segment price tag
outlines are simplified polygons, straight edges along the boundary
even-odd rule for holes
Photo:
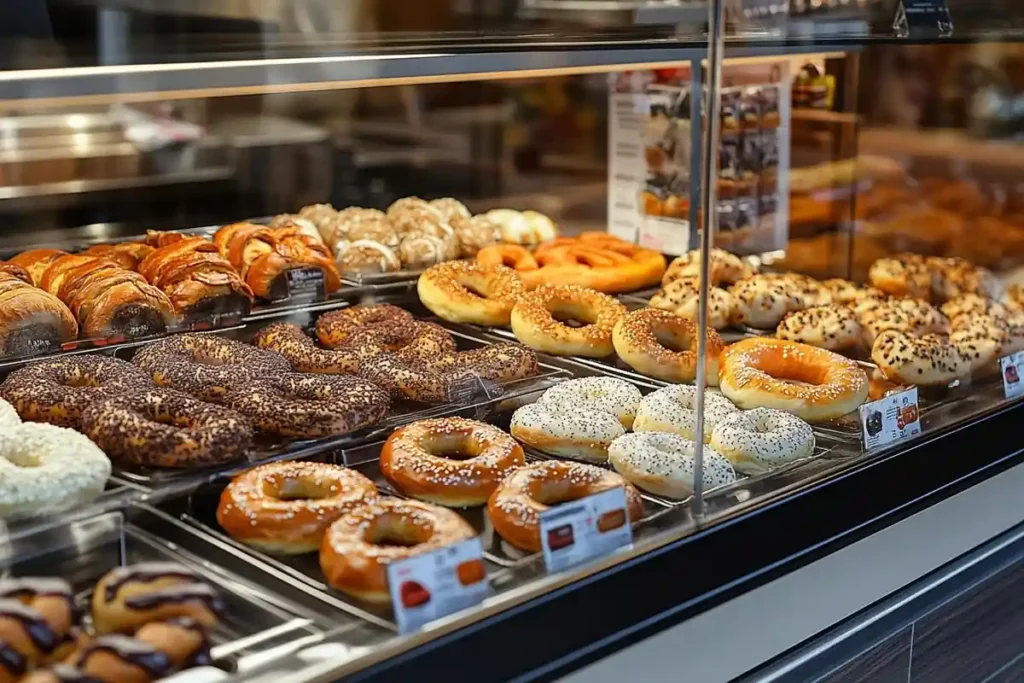
[[[482,545],[479,538],[472,538],[431,552],[413,556],[387,565],[387,577],[395,615],[399,631],[403,633],[414,630],[428,622],[479,603],[486,597],[488,590],[485,567],[482,558]]]
[[[632,531],[628,519],[626,498],[624,489],[618,487],[579,500],[554,507],[539,514],[539,527],[545,563],[549,571],[557,571],[593,558],[608,554],[617,549],[632,543]]]
[[[922,35],[945,37],[951,36],[954,28],[951,16],[946,0],[901,0],[897,8],[897,12],[893,25],[894,30],[898,36],[903,37]]]
[[[1008,400],[1024,395],[1024,382],[1022,382],[1020,374],[1022,366],[1024,366],[1024,351],[1020,351],[1000,358],[1000,364],[1005,396]]]
[[[281,300],[296,297],[321,299],[325,293],[324,273],[318,268],[309,268],[294,268],[286,271],[271,283],[269,298],[273,300]]]
[[[922,430],[919,417],[918,392],[916,386],[904,391],[861,406],[860,415],[865,451],[887,446],[920,434]]]

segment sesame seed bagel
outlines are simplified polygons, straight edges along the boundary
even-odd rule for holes
[[[217,521],[223,529],[239,542],[273,554],[300,554],[319,550],[328,527],[341,516],[358,506],[378,499],[377,488],[371,480],[354,470],[326,463],[292,461],[269,463],[251,469],[235,477],[221,494],[217,511]]]
[[[866,286],[840,278],[825,279],[821,284],[828,292],[834,304],[845,305],[856,305],[867,300],[884,300],[888,296],[883,292],[875,288]]]
[[[691,382],[695,380],[697,372],[698,331],[695,323],[670,312],[652,308],[630,312],[617,323],[613,333],[613,343],[620,358],[633,368],[644,375],[671,382]],[[715,329],[707,328],[706,380],[711,387],[717,384],[719,354],[725,346]]]
[[[674,280],[666,285],[651,298],[649,305],[654,308],[670,311],[693,322],[697,322],[699,302],[699,279],[695,277],[687,277]],[[735,303],[733,296],[726,290],[711,286],[708,290],[708,325],[718,330],[728,327],[731,323],[732,314]]]
[[[386,567],[393,562],[426,552],[433,551],[476,536],[474,529],[454,511],[418,501],[393,498],[381,498],[371,503],[358,507],[344,515],[331,525],[324,537],[319,556],[320,566],[327,581],[333,588],[368,602],[386,604],[391,601]],[[474,562],[470,576],[464,575],[468,568],[460,566],[459,579],[474,582],[483,579],[484,567]]]
[[[618,473],[637,487],[654,494],[676,499],[686,498],[692,494],[695,486],[695,442],[676,434],[652,432],[639,432],[625,435],[615,440],[609,448],[609,461]],[[703,450],[703,483],[706,490],[735,482],[736,477],[733,468],[727,460],[705,444]]]
[[[608,519],[606,523],[638,521],[643,515],[643,502],[637,489],[617,473],[590,465],[560,461],[543,461],[527,465],[512,472],[492,495],[488,502],[488,515],[495,530],[504,540],[521,549],[534,552],[541,552],[538,515],[551,506],[579,499],[615,488],[625,489],[628,520]]]
[[[658,390],[644,397],[640,403],[633,429],[637,432],[664,432],[677,434],[691,441],[696,439],[696,410],[697,388],[691,385],[673,385]],[[736,406],[721,394],[709,392],[704,393],[704,422],[703,441],[707,443],[716,424],[730,414],[739,410]]]
[[[970,362],[948,338],[933,333],[918,338],[902,332],[890,330],[879,335],[873,344],[871,357],[888,379],[925,386],[945,385],[969,373]]]
[[[927,257],[927,264],[933,276],[932,282],[934,298],[940,301],[952,299],[966,293],[973,293],[988,298],[997,298],[1001,289],[999,281],[991,271],[964,259],[953,257]]]
[[[518,299],[511,311],[511,328],[519,341],[535,349],[558,355],[573,355],[589,357],[606,357],[614,352],[611,336],[614,326],[626,313],[625,306],[607,294],[575,285],[542,285]],[[575,320],[585,324],[580,327],[572,327],[561,320]]]
[[[488,326],[508,326],[513,306],[526,290],[515,270],[500,265],[484,266],[468,261],[454,261],[433,266],[420,275],[417,285],[417,291],[422,302],[427,308],[440,317],[451,322],[471,323]]]
[[[396,430],[386,441],[380,455],[380,468],[386,479],[402,493],[414,498],[449,507],[467,507],[485,504],[500,482],[511,470],[524,464],[525,458],[522,448],[511,436],[488,424],[458,417],[421,420]]]
[[[306,438],[342,435],[376,423],[385,417],[390,407],[390,400],[387,393],[369,381],[345,375],[315,375],[288,373],[275,377],[268,377],[244,386],[236,387],[224,397],[224,405],[248,417],[258,430],[291,437]]]
[[[92,500],[101,493],[111,472],[111,464],[106,455],[87,437],[73,430],[47,424],[27,423],[16,425],[12,423],[6,429],[0,429],[0,518],[22,517],[47,512],[58,512]]]
[[[591,462],[602,463],[607,460],[607,448],[614,439],[626,432],[615,414],[596,409],[575,407],[569,411],[541,403],[536,403],[518,408],[513,415],[510,428],[511,434],[524,443],[548,454]]]
[[[632,383],[612,377],[587,377],[565,381],[545,391],[537,403],[550,406],[555,409],[574,411],[578,408],[600,410],[615,415],[626,430],[632,427],[642,395],[639,389]]]
[[[234,385],[244,385],[262,378],[275,376],[291,371],[291,365],[279,354],[215,335],[193,334],[182,334],[158,341],[140,350],[132,360],[135,365],[149,372],[157,386],[169,387],[209,402],[219,402]]]
[[[867,375],[855,362],[828,350],[786,340],[769,338],[744,339],[728,347],[721,355],[719,380],[722,393],[740,408],[770,407],[790,412],[809,422],[821,422],[838,418],[855,410],[865,401],[869,387]]]
[[[78,355],[34,364],[12,372],[0,386],[0,396],[14,406],[21,418],[30,421],[47,423],[79,429],[82,413],[96,402],[105,398],[153,386],[152,380],[142,371],[130,363],[110,357],[95,355]]]
[[[779,338],[802,343],[834,351],[851,349],[859,343],[863,334],[862,328],[854,312],[845,306],[829,305],[813,307],[800,311],[788,313],[778,326],[776,334]]]
[[[791,461],[811,456],[814,450],[815,440],[813,430],[807,422],[787,412],[766,408],[756,408],[751,410],[731,414],[716,425],[711,438],[711,447],[730,461],[738,472],[749,476],[763,473]]]
[[[180,392],[162,389],[150,389],[110,398],[91,407],[82,415],[82,431],[120,464],[148,467],[177,468],[209,465],[229,461],[241,456],[251,443],[253,436],[252,426],[244,417],[226,408],[202,402]]]
[[[307,335],[300,326],[288,323],[274,323],[259,331],[252,341],[258,348],[274,352],[284,357],[296,372],[335,374],[346,374],[358,372],[360,361],[354,352],[344,350],[322,349],[317,347],[313,339]]]

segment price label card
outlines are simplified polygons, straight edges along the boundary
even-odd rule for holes
[[[887,446],[920,434],[922,430],[920,423],[917,388],[913,387],[907,390],[861,406],[860,415],[865,452]]]
[[[628,518],[625,491],[621,488],[615,488],[569,503],[563,504],[540,513],[539,522],[541,541],[545,563],[549,571],[557,571],[599,556],[606,555],[617,549],[632,544],[632,532]]]
[[[305,294],[320,295],[324,292],[325,288],[324,276],[323,271],[318,268],[297,268],[286,271],[286,276],[289,295],[298,295]]]
[[[1024,382],[1021,381],[1021,372],[1024,365],[1024,351],[1020,351],[1000,358],[1000,365],[1005,397],[1011,399],[1024,395]]]
[[[486,597],[488,590],[485,567],[482,558],[482,545],[479,538],[472,538],[431,552],[413,556],[387,565],[387,576],[396,620],[400,632],[405,633],[416,629],[428,622],[479,603]]]
[[[931,35],[943,37],[951,36],[954,28],[951,15],[946,0],[901,0],[898,6],[893,28],[899,36],[904,37],[915,35]]]

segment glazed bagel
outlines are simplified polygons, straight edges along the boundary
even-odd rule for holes
[[[79,428],[82,413],[98,400],[137,390],[153,387],[153,382],[146,374],[131,364],[111,357],[92,355],[79,355],[33,364],[15,371],[0,385],[0,397],[11,403],[23,420],[45,422],[66,427]]]
[[[8,519],[67,510],[95,499],[102,493],[111,471],[110,459],[92,441],[76,431],[48,424],[26,423],[12,423],[5,426],[0,425],[0,519]]]
[[[970,361],[948,338],[934,334],[915,337],[899,331],[890,330],[881,333],[874,342],[871,357],[888,379],[924,386],[945,385],[966,375],[970,368]]]
[[[683,499],[693,494],[695,483],[695,442],[673,433],[637,432],[619,437],[609,447],[609,461],[616,471],[635,486],[653,494],[675,499]],[[736,474],[728,461],[708,446],[703,445],[703,483],[705,491],[735,482]]]
[[[670,382],[693,382],[697,373],[697,354],[698,340],[696,323],[664,310],[649,308],[629,313],[616,324],[613,334],[613,342],[616,352],[623,361],[642,374]],[[708,327],[707,339],[706,381],[711,386],[716,386],[718,379],[718,357],[724,345],[717,332]]]
[[[376,423],[386,416],[390,407],[390,401],[386,392],[371,382],[355,377],[338,375],[285,373],[275,377],[266,377],[250,384],[237,386],[223,397],[224,405],[248,417],[257,430],[289,437],[306,438],[343,435]]]
[[[696,440],[696,408],[697,388],[691,385],[672,385],[658,390],[644,397],[640,402],[633,428],[637,432],[665,432],[677,434],[690,441]],[[739,409],[719,393],[704,392],[703,443],[709,443],[714,428],[721,420]]]
[[[92,623],[96,633],[101,634],[132,632],[147,623],[179,617],[188,617],[208,628],[216,627],[225,609],[225,603],[215,590],[185,566],[169,562],[151,562],[118,567],[106,573],[97,583],[91,598]]]
[[[696,323],[698,319],[699,293],[699,280],[691,277],[682,277],[669,282],[651,298],[649,305],[654,308],[670,311],[681,317],[686,318]],[[728,327],[731,323],[735,302],[733,297],[728,291],[715,287],[708,287],[708,325],[717,330]]]
[[[541,403],[536,403],[518,408],[513,415],[510,427],[511,434],[524,443],[542,452],[557,456],[603,464],[607,459],[607,448],[613,440],[626,432],[619,419],[614,413],[598,409],[578,406],[566,407]]]
[[[744,260],[722,249],[714,248],[709,255],[709,284],[713,286],[730,285],[753,275],[757,272],[756,268]],[[671,283],[680,279],[698,279],[700,275],[700,249],[694,249],[674,259],[669,265],[662,279],[662,285],[666,287]]]
[[[320,349],[300,326],[288,323],[274,323],[260,330],[252,341],[256,347],[279,354],[289,363],[294,371],[306,373],[341,374],[353,374],[358,372],[360,365],[358,356],[353,351],[343,350]]]
[[[351,469],[325,463],[291,461],[268,463],[249,470],[235,477],[222,492],[217,510],[217,520],[221,527],[236,540],[264,552],[287,555],[319,551],[326,530],[336,520],[356,507],[377,500],[377,487],[370,479]]]
[[[813,454],[815,445],[814,432],[808,423],[787,412],[762,407],[729,415],[714,428],[710,443],[711,447],[730,461],[737,471],[748,476],[764,473],[791,461],[809,457]]]
[[[632,428],[642,396],[640,390],[632,383],[612,377],[585,377],[562,382],[545,391],[537,402],[557,410],[574,412],[578,409],[600,410],[614,415],[626,430]]]
[[[380,467],[385,478],[400,492],[413,498],[448,507],[467,507],[483,505],[507,473],[525,463],[524,451],[514,439],[497,428],[482,422],[456,417],[419,421],[396,430],[386,441],[380,455]]]
[[[615,325],[626,313],[625,306],[612,297],[596,291],[574,286],[543,285],[522,296],[515,304],[511,313],[511,328],[519,341],[533,348],[558,355],[574,355],[588,357],[604,357],[613,354],[612,333]],[[562,320],[574,320],[584,324],[573,328]]]
[[[377,304],[373,305],[357,305],[323,314],[316,321],[316,335],[320,342],[329,348],[338,347],[347,340],[349,336],[358,330],[375,326],[380,324],[397,322],[410,323],[415,320],[411,314],[404,310],[390,304]]]
[[[865,372],[853,361],[827,350],[786,340],[769,338],[753,338],[740,341],[726,348],[721,356],[719,382],[723,394],[739,408],[771,407],[789,412],[809,422],[821,422],[841,417],[857,409],[865,400],[868,390],[868,380]]]
[[[320,566],[328,583],[334,588],[359,599],[374,603],[389,603],[390,598],[386,567],[391,563],[415,555],[440,549],[476,535],[472,527],[453,511],[418,501],[384,497],[373,503],[356,508],[333,523],[325,534],[320,553]],[[475,565],[472,579],[483,580],[483,566]]]
[[[863,330],[853,310],[844,306],[830,305],[809,308],[787,314],[778,326],[776,334],[781,339],[802,343],[834,351],[848,350],[857,346],[862,338]]]
[[[758,274],[737,283],[729,289],[734,301],[731,322],[761,329],[774,329],[786,314],[816,305],[818,292],[811,290],[806,283],[797,279],[770,274]]]
[[[927,302],[931,302],[933,287],[933,276],[924,257],[913,254],[902,254],[895,257],[881,258],[875,261],[869,269],[869,280],[874,287],[892,296],[918,298]]]
[[[132,363],[148,372],[158,386],[169,387],[209,402],[220,402],[234,385],[244,386],[261,378],[274,377],[290,371],[290,364],[281,355],[232,340],[210,334],[181,334],[161,340],[147,346],[134,355]]]
[[[522,283],[515,271],[503,266],[481,266],[473,262],[456,261],[437,265],[428,269],[420,276],[417,286],[420,299],[427,308],[443,319],[453,322],[471,323],[490,326],[508,326],[510,319],[512,307],[525,291]]]
[[[625,511],[629,522],[638,521],[643,515],[643,502],[637,490],[619,474],[591,465],[558,461],[543,461],[527,465],[516,470],[505,479],[488,501],[488,515],[495,530],[504,540],[521,549],[533,552],[541,552],[538,515],[551,506],[575,500],[615,488],[625,489],[627,507]]]
[[[161,388],[130,392],[95,403],[82,414],[81,429],[114,460],[123,465],[165,468],[190,468],[221,463],[240,457],[252,443],[253,431],[249,421],[236,413],[221,407],[203,402],[181,392]]]

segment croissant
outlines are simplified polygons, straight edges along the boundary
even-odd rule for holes
[[[0,357],[32,355],[41,351],[57,347],[61,344],[75,339],[78,333],[78,325],[70,310],[56,297],[26,282],[29,274],[17,264],[0,263]]]
[[[95,245],[86,250],[82,254],[106,258],[115,262],[127,269],[135,270],[140,262],[156,249],[152,246],[141,242],[125,242],[127,243]]]
[[[193,314],[240,310],[247,315],[253,300],[253,292],[243,281],[231,263],[221,255],[217,245],[202,237],[182,235],[180,240],[167,240],[165,245],[157,249],[139,265],[139,273],[168,296],[176,311]]]
[[[317,238],[311,235],[299,225],[289,224],[281,228],[274,229],[249,223],[237,223],[221,228],[214,236],[214,241],[222,253],[241,274],[247,285],[260,297],[270,298],[272,285],[283,272],[293,268],[312,267],[320,269],[324,276],[326,292],[336,291],[341,285],[336,266],[326,246]]]
[[[62,256],[68,253],[57,249],[34,249],[19,254],[10,259],[9,262],[21,267],[27,271],[31,278],[32,283],[39,287],[42,276],[45,271],[53,261]]]
[[[29,285],[33,284],[31,276],[22,266],[9,262],[0,262],[0,275],[9,275]]]
[[[173,324],[174,316],[172,304],[165,294],[151,285],[140,274],[122,267],[113,261],[84,254],[66,255],[56,257],[42,275],[40,283],[43,289],[59,298],[67,307],[78,322],[80,330],[90,337],[105,338],[122,334],[129,337],[164,332]]]

